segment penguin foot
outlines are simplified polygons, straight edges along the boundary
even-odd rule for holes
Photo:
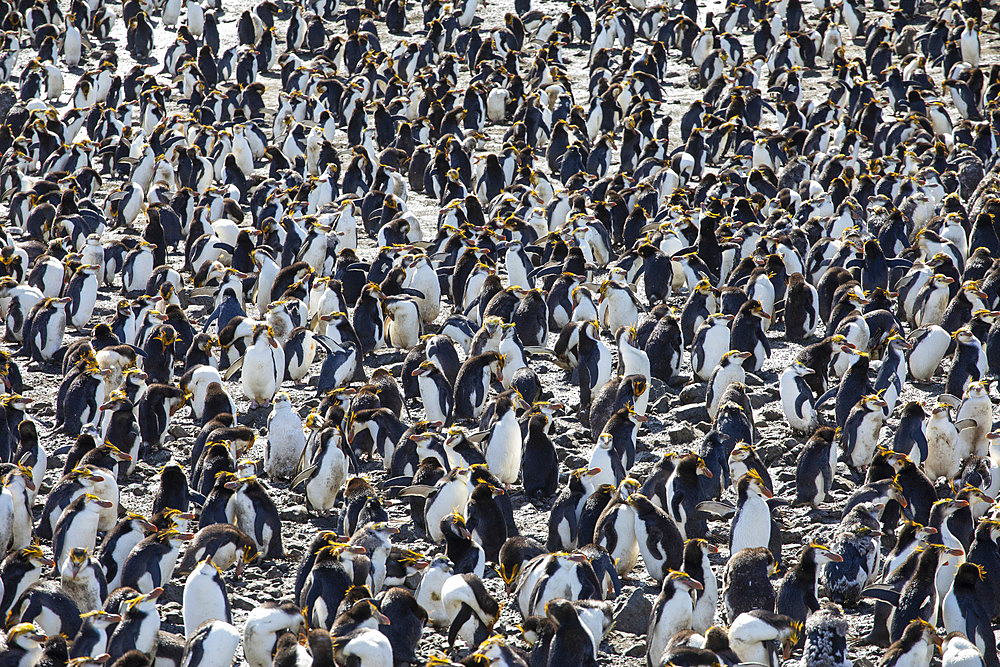
[[[260,406],[259,405],[255,400],[251,400],[249,407],[250,410],[254,410],[258,408]]]

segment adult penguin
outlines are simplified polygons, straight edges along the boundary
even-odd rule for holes
[[[785,300],[784,314],[785,326],[785,338],[790,342],[800,342],[812,335],[819,320],[819,298],[816,289],[805,280],[801,273],[794,273],[789,276]]]
[[[694,596],[705,587],[684,572],[670,571],[664,579],[658,596],[653,606],[646,635],[647,639],[647,665],[662,665],[662,657],[671,639],[680,631],[690,630],[694,608],[693,603]]]
[[[984,578],[984,571],[980,566],[970,562],[965,562],[958,566],[951,588],[941,602],[942,621],[946,632],[960,632],[973,642],[982,654],[986,665],[993,667],[1000,663],[998,659],[996,642],[990,620],[992,613],[990,602],[983,597],[982,583]]]
[[[547,433],[549,418],[543,413],[536,413],[529,419],[522,466],[522,478],[524,493],[532,497],[543,498],[551,497],[557,490],[559,471],[558,458],[552,441]]]
[[[595,637],[590,629],[582,622],[577,609],[570,600],[557,599],[549,602],[545,607],[546,617],[553,623],[555,631],[550,643],[548,653],[548,664],[558,664],[587,666],[596,665],[595,648],[601,637]]]
[[[751,353],[748,370],[756,372],[760,370],[764,362],[771,354],[770,345],[764,332],[763,321],[771,317],[765,313],[759,301],[751,300],[742,305],[733,322],[731,339],[732,349]]]
[[[390,622],[379,626],[379,631],[386,635],[392,647],[394,663],[416,662],[415,651],[428,617],[427,612],[422,609],[410,591],[400,587],[392,587],[378,595],[376,599],[382,614]]]
[[[701,457],[692,452],[680,458],[666,483],[666,505],[663,509],[668,513],[678,526],[684,539],[705,537],[707,533],[707,523],[704,517],[699,514],[696,508],[698,503],[708,499],[702,495],[700,477],[712,478],[713,474]]]
[[[817,611],[820,607],[817,595],[818,567],[826,562],[842,562],[842,556],[833,552],[826,546],[813,542],[801,549],[799,560],[785,575],[777,587],[777,595],[774,610],[804,624],[810,614]]]
[[[207,621],[216,620],[231,622],[232,616],[225,582],[220,569],[214,565],[210,556],[201,561],[189,574],[184,585],[182,612],[186,636],[192,636],[197,628]]]
[[[504,357],[498,352],[487,352],[468,359],[463,363],[455,382],[454,420],[471,419],[477,419],[485,407],[491,378],[502,381],[504,369]]]

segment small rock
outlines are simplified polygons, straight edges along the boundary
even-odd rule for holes
[[[176,612],[171,612],[169,613],[163,613],[161,616],[163,623],[177,625],[183,625],[183,618],[181,614]]]
[[[645,655],[647,649],[645,643],[638,643],[631,645],[625,652],[625,656],[637,658]]]
[[[6,118],[9,114],[10,111],[18,101],[18,97],[16,92],[12,86],[8,84],[4,84],[3,86],[0,86],[0,117]]]
[[[669,411],[672,397],[668,395],[665,395],[655,402],[651,402],[648,412],[650,414],[661,413],[665,413]]]
[[[679,395],[679,402],[684,405],[695,403],[700,403],[704,401],[706,396],[708,384],[706,383],[688,384],[683,388]]]
[[[652,604],[641,589],[635,589],[631,595],[618,612],[614,629],[635,635],[644,635],[648,629],[650,615],[652,611]]]
[[[758,376],[753,373],[747,372],[745,384],[748,386],[759,386],[763,385],[763,380]]]
[[[649,386],[649,402],[653,403],[663,397],[667,392],[667,386],[663,381],[657,378],[651,378]]]
[[[175,438],[180,438],[184,437],[188,435],[188,431],[183,425],[179,424],[173,424],[169,427],[168,432]]]
[[[773,442],[759,445],[756,450],[757,454],[766,465],[768,465],[780,457],[784,450],[781,444]]]
[[[763,410],[762,415],[766,420],[771,421],[775,421],[783,419],[783,413],[779,410],[771,407]]]
[[[308,520],[308,509],[303,505],[293,505],[293,506],[280,510],[280,518],[283,520]]]
[[[245,611],[250,611],[260,606],[255,601],[237,594],[231,594],[229,597],[232,608]]]
[[[586,466],[589,462],[581,456],[573,454],[575,455],[567,455],[564,459],[565,465],[571,469],[577,469]]]
[[[755,392],[748,395],[748,397],[752,407],[754,410],[761,408],[765,405],[770,401],[769,397],[763,393]]]
[[[682,422],[696,423],[703,421],[711,421],[708,414],[706,406],[702,404],[695,404],[675,409],[672,414],[673,419]]]
[[[696,434],[693,428],[687,424],[679,424],[667,430],[668,436],[672,444],[679,445],[687,444],[694,441],[696,437]]]

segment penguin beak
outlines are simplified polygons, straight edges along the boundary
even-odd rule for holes
[[[391,625],[391,621],[388,617],[381,613],[379,613],[376,617],[381,625]]]

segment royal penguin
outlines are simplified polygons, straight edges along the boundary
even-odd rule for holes
[[[478,646],[487,638],[499,617],[500,606],[485,588],[480,578],[473,574],[454,574],[442,584],[440,593],[445,612],[449,620],[448,644],[453,646],[457,638],[461,637],[469,646]]]
[[[494,403],[492,422],[489,428],[489,433],[485,440],[484,455],[487,468],[508,488],[516,481],[521,471],[522,455],[522,436],[516,413],[515,397],[501,394]]]
[[[750,352],[731,350],[724,354],[712,374],[706,394],[706,408],[710,417],[714,420],[718,411],[722,396],[727,387],[733,383],[746,383],[746,372],[743,365],[752,357]]]
[[[214,565],[210,556],[201,561],[188,575],[184,587],[182,613],[185,631],[185,636],[192,636],[199,626],[208,621],[217,620],[231,623],[232,617],[226,585],[220,569]]]
[[[155,653],[161,622],[161,618],[156,606],[157,600],[163,593],[163,588],[154,588],[148,592],[127,600],[122,613],[123,618],[114,631],[109,641],[107,652],[112,660],[117,660],[130,651],[137,651],[151,656]]]
[[[431,560],[430,564],[425,568],[415,593],[418,605],[426,611],[428,619],[433,626],[440,627],[447,627],[451,621],[441,596],[441,590],[445,582],[454,574],[451,562],[443,556],[438,556]]]
[[[166,529],[157,532],[139,542],[131,551],[122,566],[121,585],[133,588],[141,593],[147,593],[162,586],[169,581],[176,566],[180,549],[192,535],[171,529]]]
[[[782,615],[760,610],[754,610],[740,615],[733,622],[728,631],[730,646],[742,662],[754,662],[774,667],[783,659],[787,659],[798,640],[802,624]],[[782,653],[778,655],[778,648],[782,648]]]
[[[251,409],[269,405],[283,381],[286,366],[284,352],[278,343],[270,326],[262,324],[255,327],[252,336],[252,342],[247,348],[240,365],[231,366],[227,371],[227,380],[237,369],[241,371],[243,392],[251,401]]]
[[[841,431],[840,446],[847,464],[854,470],[860,470],[866,468],[871,460],[877,445],[885,417],[886,402],[878,394],[871,394],[861,398],[848,415]]]
[[[666,507],[663,508],[674,521],[685,539],[706,537],[707,527],[704,519],[698,513],[696,507],[699,502],[706,500],[701,490],[701,477],[710,478],[715,477],[702,458],[692,452],[679,459],[666,483]]]
[[[114,628],[122,619],[121,615],[108,612],[102,609],[81,613],[83,622],[78,633],[74,638],[69,658],[98,658],[105,653],[110,635]]]
[[[112,530],[106,533],[99,549],[96,554],[104,569],[109,589],[113,591],[120,586],[122,573],[120,564],[124,563],[128,555],[135,546],[150,533],[156,532],[156,527],[139,514],[128,513],[119,520]]]
[[[423,361],[418,368],[412,371],[412,376],[416,376],[421,400],[424,406],[426,416],[429,421],[439,421],[443,424],[450,425],[452,417],[455,398],[451,384],[437,365],[430,361]]]
[[[485,407],[491,379],[496,379],[502,382],[504,375],[504,357],[498,352],[487,352],[468,359],[463,363],[456,379],[454,389],[454,411],[453,415],[455,420],[470,419],[477,419]]]
[[[635,511],[627,501],[630,496],[637,492],[640,485],[637,480],[626,478],[619,485],[614,496],[599,517],[595,529],[594,542],[605,548],[612,557],[618,575],[623,576],[631,570],[637,562],[639,554],[639,545],[636,538],[635,519]]]
[[[838,450],[834,442],[836,431],[829,427],[820,427],[812,435],[801,450],[797,461],[795,478],[796,504],[808,504],[814,507],[824,503],[833,486],[838,458]]]
[[[225,483],[226,488],[234,492],[233,501],[237,526],[253,538],[262,558],[279,558],[283,553],[281,527],[276,505],[260,482],[254,477],[245,477]]]
[[[799,432],[810,433],[818,426],[819,417],[814,404],[815,398],[811,388],[804,378],[814,372],[809,366],[797,359],[782,372],[779,383],[779,391],[782,403],[782,407],[785,417],[793,431]]]
[[[790,568],[778,585],[775,606],[775,611],[804,624],[809,615],[819,610],[820,606],[817,594],[820,568],[825,562],[841,562],[843,557],[833,552],[826,546],[814,542],[807,545],[801,550],[798,562]]]
[[[188,636],[185,645],[183,663],[184,667],[214,667],[223,666],[233,659],[240,641],[240,633],[233,625],[219,620],[211,620],[203,623]]]
[[[108,593],[107,583],[104,572],[99,562],[84,549],[76,548],[69,553],[66,560],[60,567],[62,589],[73,599],[81,613],[91,612],[102,608]]]
[[[941,642],[934,625],[922,619],[913,619],[902,631],[899,638],[891,644],[879,663],[879,667],[912,667],[929,664]]]
[[[348,471],[349,457],[345,450],[348,446],[339,427],[329,427],[322,430],[317,436],[319,442],[305,468],[292,480],[291,488],[296,487],[301,482],[305,481],[305,495],[310,507],[322,511],[328,511],[333,508],[337,497],[346,482]]]
[[[940,326],[932,325],[913,330],[907,339],[911,346],[907,359],[907,364],[910,376],[914,380],[918,382],[928,382],[937,370],[941,362],[952,343],[952,337]]]
[[[301,418],[293,409],[290,397],[286,392],[277,392],[273,398],[272,408],[267,420],[268,432],[265,454],[264,468],[268,476],[273,479],[291,479],[294,475],[306,446],[306,439]]]
[[[95,546],[101,510],[112,507],[112,503],[91,494],[83,494],[76,498],[63,512],[55,526],[52,539],[54,557],[58,568],[64,563],[73,549],[80,548],[93,552]]]
[[[693,373],[702,381],[709,381],[713,372],[726,353],[730,351],[730,343],[731,337],[730,326],[733,316],[717,313],[708,316],[696,330],[691,347],[691,357],[690,361]]]
[[[34,667],[41,662],[43,654],[43,644],[47,638],[33,623],[17,623],[7,631],[4,661],[12,667]]]
[[[647,666],[662,665],[662,657],[668,643],[678,632],[690,629],[693,619],[694,599],[703,586],[684,572],[670,571],[663,580],[660,592],[653,606],[646,635],[647,639]]]
[[[269,667],[271,660],[278,637],[285,632],[296,633],[305,626],[305,618],[301,610],[292,603],[265,602],[249,612],[243,631],[243,643],[246,660],[253,667]]]

